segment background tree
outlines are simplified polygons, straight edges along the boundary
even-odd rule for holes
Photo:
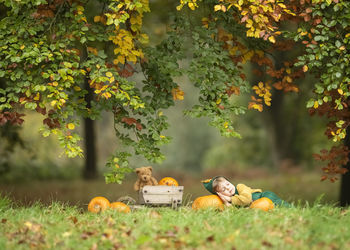
[[[78,143],[80,136],[74,132],[79,123],[78,116],[96,120],[103,110],[113,113],[115,133],[122,143],[133,148],[135,154],[143,155],[147,160],[156,162],[164,159],[158,147],[170,140],[162,132],[169,126],[163,111],[174,105],[175,101],[184,99],[184,93],[176,82],[177,77],[186,75],[198,90],[198,103],[184,113],[196,117],[208,116],[210,124],[218,128],[223,136],[240,136],[235,130],[234,117],[244,113],[246,108],[262,111],[264,106],[274,105],[269,113],[275,127],[275,148],[282,149],[275,165],[289,153],[281,139],[284,133],[278,129],[286,127],[276,118],[280,114],[284,96],[274,97],[272,88],[286,92],[297,92],[301,89],[296,84],[296,79],[303,77],[305,72],[311,72],[321,82],[312,85],[318,97],[310,100],[307,105],[312,110],[331,117],[327,130],[328,136],[336,141],[343,139],[349,122],[347,113],[348,79],[346,72],[348,61],[346,46],[348,42],[348,2],[339,0],[289,1],[208,0],[204,1],[182,0],[177,8],[179,12],[175,16],[164,40],[154,47],[146,46],[148,36],[141,32],[143,14],[149,11],[148,0],[122,1],[98,1],[28,0],[15,3],[8,0],[2,0],[2,4],[6,7],[7,15],[0,23],[0,77],[5,79],[6,86],[1,89],[0,108],[4,122],[21,120],[19,112],[23,108],[35,110],[44,116],[42,134],[47,136],[53,133],[57,135],[68,156],[83,155]],[[121,152],[117,152],[107,163],[111,170],[106,176],[107,182],[120,182],[126,172],[132,171],[127,165],[127,158],[130,154],[126,147]],[[329,174],[345,173],[346,169],[338,166],[347,162],[348,154],[347,148],[338,146],[316,157],[331,162],[324,170]],[[247,61],[257,69],[254,74],[262,79],[249,85],[244,71]],[[242,104],[240,96],[253,90],[250,104]],[[143,81],[136,83],[129,78],[136,72],[143,73]],[[287,58],[283,52],[295,49],[303,55],[295,54]],[[86,98],[92,90],[95,95],[91,101]],[[295,29],[285,28],[284,24],[292,25]],[[186,65],[181,64],[185,59],[189,59]],[[329,180],[334,181],[336,177],[331,176]],[[86,81],[89,87],[84,89]]]

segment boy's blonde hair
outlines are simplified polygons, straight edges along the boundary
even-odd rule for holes
[[[221,176],[216,178],[213,181],[212,186],[213,190],[215,193],[219,192],[219,184],[225,181],[226,181],[228,180],[224,177]]]

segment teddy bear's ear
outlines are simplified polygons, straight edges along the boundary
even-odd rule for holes
[[[149,169],[152,173],[153,169],[151,166],[150,166],[148,166],[147,169]]]
[[[138,168],[136,169],[135,170],[135,171],[137,174],[140,173],[141,170]]]

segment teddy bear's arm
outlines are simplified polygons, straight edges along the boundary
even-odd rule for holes
[[[135,191],[139,191],[140,187],[140,180],[137,180],[134,185],[134,189]]]
[[[158,184],[157,180],[153,177],[151,177],[152,185],[158,185]]]

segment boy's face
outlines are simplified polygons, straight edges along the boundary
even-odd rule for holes
[[[233,196],[235,193],[235,186],[233,184],[226,180],[222,181],[221,181],[218,186],[218,192],[224,195],[229,196]]]

